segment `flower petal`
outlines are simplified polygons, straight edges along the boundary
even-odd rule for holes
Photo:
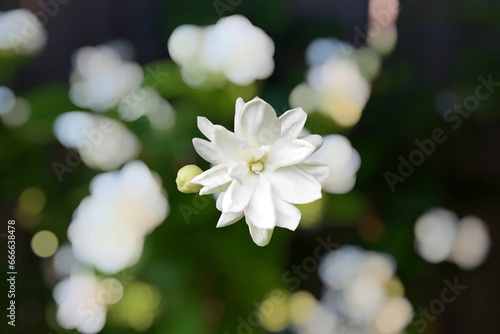
[[[214,124],[205,117],[198,116],[197,121],[197,125],[199,129],[205,137],[212,141],[213,139]]]
[[[321,148],[323,144],[323,140],[322,136],[312,134],[314,135],[306,135],[302,137],[301,137],[298,139],[304,140],[308,142],[316,147],[316,151]]]
[[[293,138],[297,138],[297,137],[303,129],[307,118],[307,115],[301,107],[289,110],[279,117],[281,128],[281,134],[283,135],[287,134]]]
[[[241,182],[232,182],[227,190],[224,195],[224,199],[222,203],[222,212],[239,212],[243,211],[248,204],[254,192],[257,177],[253,175],[249,175]]]
[[[276,210],[276,226],[288,229],[294,231],[298,226],[300,222],[301,217],[301,213],[299,209],[292,204],[286,202],[277,196],[273,198]]]
[[[244,142],[239,139],[234,133],[219,125],[215,125],[213,135],[213,143],[223,157],[224,161],[235,161],[239,162],[244,160],[249,153],[248,145]]]
[[[252,145],[268,145],[275,141],[279,136],[281,132],[280,124],[273,108],[268,103],[257,97],[251,101],[246,103],[243,108],[239,121],[239,125],[235,131],[238,137],[247,140]]]
[[[244,215],[243,216],[243,212],[231,212],[227,213],[222,213],[219,219],[216,227],[219,228],[227,226],[232,224],[236,222],[241,219]]]
[[[213,143],[210,142],[203,139],[197,138],[193,138],[192,142],[195,149],[198,154],[205,160],[213,164],[217,165],[223,162],[223,160]]]
[[[226,190],[231,179],[228,172],[229,167],[225,164],[220,164],[206,171],[192,179],[191,183],[203,185],[204,187],[200,191],[200,195],[202,195],[224,191]]]
[[[249,173],[249,169],[248,164],[247,162],[241,162],[231,166],[228,171],[230,177],[240,183],[243,182],[244,177]]]
[[[266,164],[266,168],[273,170],[285,166],[295,165],[304,161],[314,152],[315,146],[304,140],[296,139],[292,139],[288,136],[284,136],[279,139],[271,146]]]
[[[226,191],[224,191],[217,195],[216,202],[216,206],[217,210],[221,211],[222,213],[222,205]]]
[[[331,170],[327,165],[320,163],[312,161],[306,161],[304,162],[296,165],[298,167],[302,169],[306,172],[314,176],[320,183],[324,181],[330,177],[332,173]]]
[[[262,247],[267,245],[269,242],[271,238],[273,233],[273,229],[263,229],[256,226],[247,218],[246,219],[247,224],[249,227],[249,229],[252,239],[257,245]]]
[[[244,100],[241,97],[236,100],[235,111],[234,130],[235,134],[239,133],[242,112],[245,104]]]
[[[290,166],[277,169],[272,172],[267,174],[267,176],[271,182],[273,191],[282,199],[293,204],[306,204],[317,200],[321,198],[321,186],[314,176],[295,166]]]
[[[275,227],[276,217],[276,212],[273,201],[273,194],[270,181],[263,175],[259,175],[257,184],[256,184],[251,198],[247,206],[244,211],[246,217],[257,227],[267,229],[271,229]]]

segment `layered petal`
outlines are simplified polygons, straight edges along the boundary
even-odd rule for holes
[[[272,186],[273,191],[282,199],[293,204],[304,204],[313,202],[321,198],[321,185],[314,176],[295,166],[289,166],[280,168],[272,172],[267,174],[268,177]]]
[[[224,164],[220,164],[206,171],[192,179],[191,183],[203,185],[204,186],[200,191],[200,195],[202,195],[225,191],[229,185],[232,180],[228,172],[229,167]]]
[[[307,118],[307,114],[305,112],[302,108],[297,108],[289,110],[279,117],[279,121],[281,126],[281,135],[288,135],[293,138],[297,138],[303,129]]]
[[[274,142],[281,134],[281,127],[274,109],[267,103],[258,97],[257,97],[244,105],[240,115],[235,118],[235,132],[238,137],[243,139],[253,146],[268,145]]]
[[[227,190],[224,195],[224,199],[222,202],[222,212],[239,212],[243,211],[248,204],[252,196],[255,191],[255,186],[257,179],[257,177],[253,175],[248,175],[244,180],[244,182],[232,182]]]
[[[300,222],[301,217],[301,213],[299,209],[292,204],[286,202],[277,196],[276,195],[273,199],[275,207],[276,213],[276,226],[288,229],[294,231],[298,226]]]
[[[308,142],[316,147],[316,151],[322,147],[323,143],[323,138],[319,135],[304,135],[306,136],[299,137],[299,139],[304,140]]]
[[[262,247],[267,245],[269,242],[271,238],[273,233],[273,229],[266,229],[260,228],[252,224],[252,223],[247,216],[246,220],[252,239],[257,245]]]
[[[229,168],[228,172],[231,178],[235,180],[240,183],[242,182],[245,177],[249,172],[250,171],[247,162],[242,162],[234,164]]]
[[[240,123],[241,117],[245,103],[243,99],[241,97],[236,100],[235,109],[234,131],[237,135],[240,131]]]
[[[219,125],[215,125],[213,133],[213,143],[223,157],[225,161],[233,161],[238,162],[242,161],[250,154],[250,150],[248,146],[245,142],[241,140],[232,132]]]
[[[218,228],[228,226],[236,222],[241,219],[244,215],[243,212],[231,212],[227,213],[222,213],[220,217],[216,226]]]
[[[213,143],[199,138],[193,138],[192,142],[195,149],[198,154],[205,160],[212,164],[217,165],[224,162],[225,159],[221,156],[218,150]]]
[[[281,167],[294,165],[304,161],[316,150],[315,146],[304,140],[297,139],[293,139],[287,136],[283,136],[276,141],[271,147],[268,155],[268,159],[266,163],[266,169],[271,170],[271,171]]]
[[[207,139],[208,138],[211,142],[213,139],[214,124],[205,117],[198,116],[197,121],[197,125],[199,129]]]
[[[275,227],[276,219],[276,212],[273,201],[273,194],[270,181],[263,175],[259,175],[257,184],[256,185],[251,198],[247,206],[244,211],[246,217],[257,227],[267,229],[271,229]]]
[[[297,166],[306,172],[314,176],[320,183],[324,181],[330,177],[332,173],[330,167],[324,164],[312,161],[306,161],[304,162],[297,165]]]

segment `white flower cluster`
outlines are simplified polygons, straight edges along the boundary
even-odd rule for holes
[[[5,86],[0,86],[0,118],[5,125],[11,127],[17,127],[21,126],[27,122],[31,114],[31,106],[29,102],[25,98],[21,97],[16,97],[14,93],[11,89]]]
[[[208,74],[222,74],[227,80],[238,85],[248,85],[259,79],[269,78],[274,69],[273,57],[275,48],[272,39],[261,29],[254,26],[246,17],[239,15],[234,15],[220,19],[215,25],[200,27],[192,25],[183,25],[176,28],[173,32],[168,42],[168,48],[171,58],[180,65],[184,81],[191,86],[197,86],[202,84],[206,81]]]
[[[323,137],[323,144],[310,158],[310,160],[325,164],[331,169],[331,175],[321,183],[323,191],[335,194],[342,194],[351,191],[355,184],[356,180],[356,174],[360,166],[361,161],[359,153],[353,148],[349,139],[341,135],[333,134],[335,135],[328,135]]]
[[[427,261],[431,263],[438,263],[446,260],[455,263],[461,268],[465,270],[473,269],[483,263],[488,253],[491,243],[487,225],[480,218],[473,216],[467,216],[459,220],[456,214],[448,210],[440,208],[436,208],[428,211],[419,217],[415,225],[415,248],[420,255]]]
[[[80,49],[75,53],[73,60],[73,65],[74,69],[70,78],[71,85],[70,92],[70,97],[73,103],[78,106],[84,108],[88,108],[94,111],[100,112],[108,110],[116,106],[123,97],[141,86],[144,75],[141,67],[136,63],[122,59],[119,52],[114,47],[103,45],[95,47],[87,46]]]
[[[365,251],[358,247],[348,245],[342,247],[328,255],[320,264],[319,275],[326,286],[321,299],[315,306],[308,319],[299,326],[295,326],[295,332],[302,334],[329,334],[352,333],[375,334],[394,334],[401,333],[410,322],[413,316],[412,306],[404,296],[404,288],[399,280],[395,275],[395,262],[393,258],[386,254],[370,251]]]
[[[113,278],[108,278],[101,280],[89,272],[84,271],[80,271],[66,278],[58,283],[53,290],[53,297],[58,306],[56,315],[56,319],[59,325],[67,330],[76,329],[83,334],[92,334],[100,332],[105,325],[106,319],[107,306],[116,303],[122,298],[123,292],[123,286],[119,281]]]
[[[4,12],[0,12],[0,53],[16,53],[21,55],[30,56],[37,54],[46,46],[47,36],[45,29],[37,17],[33,13],[26,9],[16,9]]]
[[[55,121],[53,130],[56,137],[65,147],[78,150],[82,161],[89,167],[101,170],[112,170],[135,158],[139,155],[141,149],[141,145],[136,135],[120,122],[110,118],[86,112],[81,112],[75,111],[61,114]]]
[[[90,265],[102,272],[108,274],[113,274],[133,265],[138,261],[141,255],[145,237],[164,221],[169,211],[169,206],[159,178],[141,161],[133,161],[128,163],[119,171],[103,173],[98,175],[90,182],[90,196],[84,198],[74,213],[72,221],[68,229],[68,236],[76,259],[84,265]]]
[[[334,122],[343,127],[353,127],[359,120],[363,110],[369,98],[371,90],[369,79],[373,79],[378,73],[380,66],[380,57],[370,48],[356,49],[351,45],[333,38],[321,38],[311,42],[306,51],[306,60],[309,66],[307,77],[307,82],[299,84],[292,92],[289,98],[289,102],[292,107],[302,106],[307,111],[320,111],[330,116]]]

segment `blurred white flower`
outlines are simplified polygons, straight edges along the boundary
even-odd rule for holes
[[[117,108],[118,114],[121,119],[128,122],[134,121],[143,116],[147,117],[151,125],[154,129],[162,131],[171,128],[175,123],[175,113],[173,108],[169,102],[161,97],[159,93],[153,89],[149,88],[139,88],[134,90],[121,99]]]
[[[4,115],[10,112],[14,106],[15,102],[15,95],[10,88],[9,88],[5,86],[0,86],[0,115]]]
[[[115,169],[138,156],[141,149],[141,145],[135,134],[128,129],[119,121],[106,117],[85,112],[74,111],[61,114],[56,120],[54,124],[54,133],[57,138],[65,147],[78,150],[83,162],[89,167],[102,170],[110,170]]]
[[[356,174],[360,166],[360,155],[351,145],[350,141],[345,137],[341,135],[329,135],[323,137],[323,145],[310,158],[310,160],[325,164],[331,169],[331,176],[322,182],[323,190],[328,193],[341,194],[351,191],[355,184],[356,178]]]
[[[159,178],[141,161],[134,161],[127,163],[120,171],[98,174],[90,183],[90,196],[82,200],[74,214],[73,219],[68,229],[68,237],[71,243],[76,259],[84,264],[91,265],[105,273],[112,274],[134,265],[140,258],[145,237],[164,221],[169,211],[169,206]]]
[[[410,323],[413,313],[411,305],[403,295],[402,287],[398,292],[390,288],[390,283],[397,279],[395,275],[396,262],[390,255],[371,251],[366,251],[356,246],[345,245],[327,255],[320,264],[319,275],[325,286],[321,300],[316,304],[315,316],[310,318],[308,323],[298,325],[294,324],[293,331],[302,334],[322,333],[345,334],[392,334],[401,333],[406,326]],[[304,310],[305,313],[311,310]]]
[[[200,156],[215,166],[192,179],[191,183],[203,185],[199,195],[221,193],[217,199],[217,208],[223,212],[216,227],[223,227],[234,223],[244,216],[248,225],[254,242],[260,246],[267,245],[276,226],[296,230],[302,214],[293,204],[309,203],[321,198],[321,181],[325,180],[330,174],[329,168],[325,165],[307,160],[322,143],[321,137],[317,135],[298,137],[304,126],[307,116],[301,108],[289,110],[278,118],[273,108],[259,97],[245,103],[240,97],[236,102],[235,129],[234,133],[219,125],[213,125],[207,118],[198,117],[198,128],[210,141],[197,138],[193,139],[194,147]]]
[[[70,244],[67,243],[59,247],[59,248],[55,254],[52,259],[52,268],[54,273],[57,278],[61,278],[69,276],[72,273],[80,269],[78,263],[74,257],[72,249]]]
[[[27,122],[31,114],[31,105],[28,100],[22,97],[16,97],[14,93],[7,87],[3,86],[0,86],[0,118],[5,125],[9,127],[15,128],[21,126]]]
[[[436,208],[438,209],[433,209],[420,216],[415,224],[414,230],[416,239],[416,244],[415,246],[419,254],[427,261],[431,263],[436,263],[444,261],[450,255],[456,235],[456,224],[459,218],[452,212],[444,209]]]
[[[310,67],[307,76],[307,83],[302,83],[293,90],[288,101],[292,107],[296,107],[304,101],[311,112],[317,110],[329,115],[339,126],[350,127],[356,124],[359,120],[370,95],[371,90],[369,81],[363,75],[360,66],[366,67],[365,60],[357,57],[359,51],[350,45],[332,38],[315,39],[306,50],[306,59]],[[372,78],[377,70],[377,61],[371,53],[369,69],[363,69]],[[367,54],[363,54],[365,59]]]
[[[44,28],[38,18],[33,13],[26,9],[16,9],[4,12],[0,12],[0,51],[17,53],[21,55],[31,56],[36,54],[42,50],[46,44],[47,39],[47,35]]]
[[[235,15],[222,18],[215,24],[207,27],[199,27],[192,25],[183,25],[176,28],[169,39],[168,48],[172,59],[182,67],[182,73],[186,83],[194,86],[202,84],[207,78],[207,73],[215,74],[220,73],[230,82],[240,85],[248,85],[259,79],[264,79],[270,76],[274,69],[274,44],[271,38],[261,29],[252,25],[248,19],[240,15]]]
[[[477,217],[473,216],[466,216],[459,222],[456,240],[455,241],[450,255],[450,259],[463,269],[468,270],[473,269],[483,263],[488,253],[491,243],[488,229],[485,223]]]
[[[100,332],[105,325],[107,306],[115,303],[121,299],[123,292],[123,287],[120,282],[112,278],[101,281],[92,274],[87,272],[80,272],[67,278],[60,282],[54,287],[53,296],[58,306],[56,317],[60,326],[66,329],[76,329],[82,333],[91,334]]]
[[[88,108],[94,111],[101,112],[113,108],[127,94],[141,86],[143,79],[143,72],[141,67],[136,63],[122,59],[119,53],[111,47],[105,45],[101,45],[97,47],[87,46],[80,49],[75,53],[73,60],[73,65],[74,69],[70,78],[71,85],[70,92],[70,97],[73,103],[78,106],[84,108]]]
[[[490,247],[491,242],[487,226],[482,220],[474,216],[467,216],[459,220],[455,213],[441,208],[436,208],[428,211],[419,217],[415,225],[415,247],[418,253],[427,261],[433,263],[437,263],[447,260],[455,263],[464,270],[469,270],[475,268],[484,262]]]

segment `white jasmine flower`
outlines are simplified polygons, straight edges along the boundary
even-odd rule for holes
[[[110,170],[118,168],[126,162],[136,158],[139,154],[141,149],[141,145],[137,136],[119,121],[106,117],[85,112],[74,111],[61,114],[56,120],[54,124],[54,133],[57,138],[65,147],[78,150],[82,161],[88,166],[95,169],[106,170]]]
[[[80,49],[76,53],[73,60],[74,70],[71,75],[70,79],[71,83],[70,94],[70,98],[75,105],[84,108],[88,108],[94,111],[100,112],[108,110],[116,106],[121,99],[127,94],[140,87],[143,80],[143,72],[141,67],[136,63],[122,59],[118,51],[108,46],[102,45],[97,47],[87,46]]]
[[[76,259],[84,264],[91,265],[105,273],[113,274],[133,265],[139,260],[142,250],[145,237],[164,221],[169,211],[169,207],[165,194],[158,177],[141,161],[132,161],[125,165],[120,171],[104,173],[96,176],[90,183],[90,195],[82,201],[74,214],[73,219],[68,229],[68,237],[71,242]]]
[[[351,191],[355,184],[356,178],[356,174],[360,166],[360,155],[352,146],[349,139],[341,135],[329,135],[323,137],[323,144],[321,148],[311,156],[310,160],[319,162],[328,165],[331,170],[331,176],[322,182],[322,187],[325,192],[336,194],[342,194]]]
[[[42,50],[46,44],[47,38],[46,32],[38,18],[33,13],[26,9],[17,9],[4,12],[0,12],[0,51],[12,51],[24,55],[30,56],[36,54]]]
[[[217,208],[223,212],[216,227],[223,227],[234,223],[244,216],[254,242],[260,246],[267,245],[276,226],[296,230],[302,214],[293,204],[303,204],[312,202],[321,198],[321,182],[330,176],[329,168],[325,165],[307,160],[315,150],[321,146],[322,140],[318,135],[299,136],[308,115],[300,108],[289,110],[278,118],[273,108],[258,97],[246,103],[240,98],[236,102],[234,133],[219,125],[213,125],[207,118],[198,117],[198,126],[201,131],[210,141],[197,138],[193,139],[194,147],[200,156],[215,166],[191,180],[191,183],[203,185],[199,195],[218,193]]]
[[[207,73],[215,74],[220,73],[229,81],[238,85],[248,85],[259,79],[269,78],[274,69],[274,44],[271,38],[261,29],[254,26],[246,17],[239,15],[232,15],[221,19],[214,25],[206,27],[199,27],[192,25],[182,25],[175,29],[170,38],[168,44],[169,52],[173,60],[181,66],[183,77],[187,84],[196,86],[204,83],[207,78]]]
[[[60,282],[54,287],[53,294],[54,299],[58,305],[56,319],[60,326],[66,329],[77,329],[80,333],[91,334],[100,332],[105,325],[106,319],[107,306],[115,303],[121,299],[123,292],[123,287],[120,282],[112,278],[106,279],[101,281],[92,274],[88,272],[80,272],[67,278]]]

